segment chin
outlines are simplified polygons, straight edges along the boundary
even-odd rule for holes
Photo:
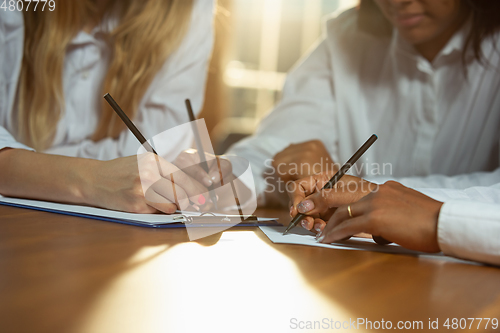
[[[398,30],[400,35],[404,40],[413,45],[418,45],[424,43],[432,38],[430,35],[424,32],[419,29],[414,29],[409,31],[407,30],[400,30],[402,29]]]

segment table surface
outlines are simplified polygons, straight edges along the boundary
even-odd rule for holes
[[[438,319],[439,331],[449,331],[442,326],[448,318],[471,318],[500,318],[500,269],[410,256],[358,251],[337,250],[296,245],[273,244],[258,228],[234,228],[197,241],[190,242],[185,229],[150,229],[10,207],[0,206],[0,332],[280,332],[297,331],[296,327],[313,327],[307,332],[328,331],[319,329],[351,322],[360,324],[357,331],[373,331],[363,321],[371,321],[373,330],[384,321],[385,325],[418,325],[421,320],[427,332],[429,322]],[[261,216],[278,217],[288,222],[287,212],[276,210],[259,210]],[[476,319],[472,331],[494,331],[490,325],[487,329]]]

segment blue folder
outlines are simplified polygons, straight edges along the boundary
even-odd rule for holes
[[[221,227],[236,226],[240,227],[263,226],[272,226],[279,225],[275,219],[260,219],[254,216],[216,215],[193,216],[189,215],[176,214],[174,218],[179,220],[175,222],[170,221],[164,222],[155,222],[141,221],[130,219],[113,217],[67,210],[57,209],[58,206],[68,206],[62,204],[41,202],[32,200],[18,199],[0,197],[0,205],[15,207],[59,214],[79,217],[142,227],[155,228],[184,228],[187,222],[192,227]],[[85,209],[95,209],[88,207],[81,207]],[[167,215],[160,215],[166,217],[170,217]],[[121,213],[120,214],[125,215],[128,213]]]

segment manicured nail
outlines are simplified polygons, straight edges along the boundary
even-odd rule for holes
[[[317,242],[320,243],[325,239],[325,236],[320,236],[322,237],[318,238]]]
[[[205,198],[201,193],[198,198],[198,202],[200,205],[204,205],[206,203],[206,199]]]
[[[209,177],[206,177],[203,179],[204,185],[208,187],[213,185],[212,179],[211,181]]]
[[[314,227],[314,229],[318,232],[322,231],[321,230],[321,224],[317,223],[316,223]]]
[[[314,209],[314,204],[311,200],[307,200],[300,203],[297,208],[300,213],[306,213]]]
[[[307,221],[308,220],[302,220],[301,223],[302,227],[307,229],[308,224]]]
[[[290,209],[290,216],[292,216],[293,208],[295,207],[291,206]]]
[[[324,231],[322,231],[318,233],[315,238],[316,238],[317,241],[321,236],[322,236],[323,232]]]

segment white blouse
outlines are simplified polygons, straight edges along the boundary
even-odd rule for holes
[[[464,69],[462,61],[462,51],[470,24],[466,25],[454,35],[432,63],[421,56],[394,31],[391,38],[377,37],[357,30],[357,10],[351,10],[327,22],[325,35],[317,47],[289,73],[280,103],[261,123],[255,135],[235,145],[229,152],[247,158],[251,163],[260,203],[287,203],[289,198],[273,190],[278,187],[272,178],[271,159],[289,145],[317,139],[322,141],[336,163],[345,163],[358,148],[374,133],[380,138],[351,170],[354,174],[380,183],[388,179],[395,179],[410,187],[419,188],[450,188],[460,191],[478,185],[478,192],[500,182],[500,54],[493,46],[493,40],[500,46],[500,33],[483,42],[482,49],[489,65],[483,67],[468,52]],[[482,211],[473,205],[445,204],[439,222],[440,243],[446,253],[464,256],[480,246],[477,237],[467,238],[458,223],[447,222],[461,215],[486,238],[493,237],[490,241],[497,256],[496,263],[500,265],[500,213],[494,222],[482,222]],[[466,251],[450,250],[450,234],[460,233],[460,245],[473,248]],[[493,200],[499,213],[500,195]],[[475,260],[481,260],[479,256],[468,256]],[[462,195],[463,200],[475,200]]]
[[[443,253],[453,256],[500,266],[500,183],[487,187],[472,187],[464,190],[450,189],[416,189],[444,203],[440,211],[438,222],[438,243]]]
[[[53,143],[46,153],[106,160],[136,154],[140,144],[128,129],[124,130],[117,139],[108,138],[95,142],[90,139],[98,123],[100,106],[103,99],[101,88],[107,69],[107,62],[111,52],[104,35],[115,27],[117,23],[110,20],[101,24],[88,33],[82,31],[73,39],[68,47],[63,72],[63,85],[65,100],[65,108],[58,125]],[[202,106],[209,60],[213,44],[213,20],[214,4],[213,0],[195,0],[189,30],[177,50],[170,56],[154,79],[140,103],[137,115],[133,121],[146,138],[150,138],[166,130],[189,121],[184,102],[185,98],[190,98],[195,112],[199,112]],[[15,99],[22,57],[24,32],[23,15],[19,12],[2,11],[0,13],[0,150],[6,147],[30,149],[18,141],[14,120],[15,109]],[[192,140],[190,132],[171,138],[170,146],[156,147],[157,152],[171,161],[181,152],[190,146]]]

